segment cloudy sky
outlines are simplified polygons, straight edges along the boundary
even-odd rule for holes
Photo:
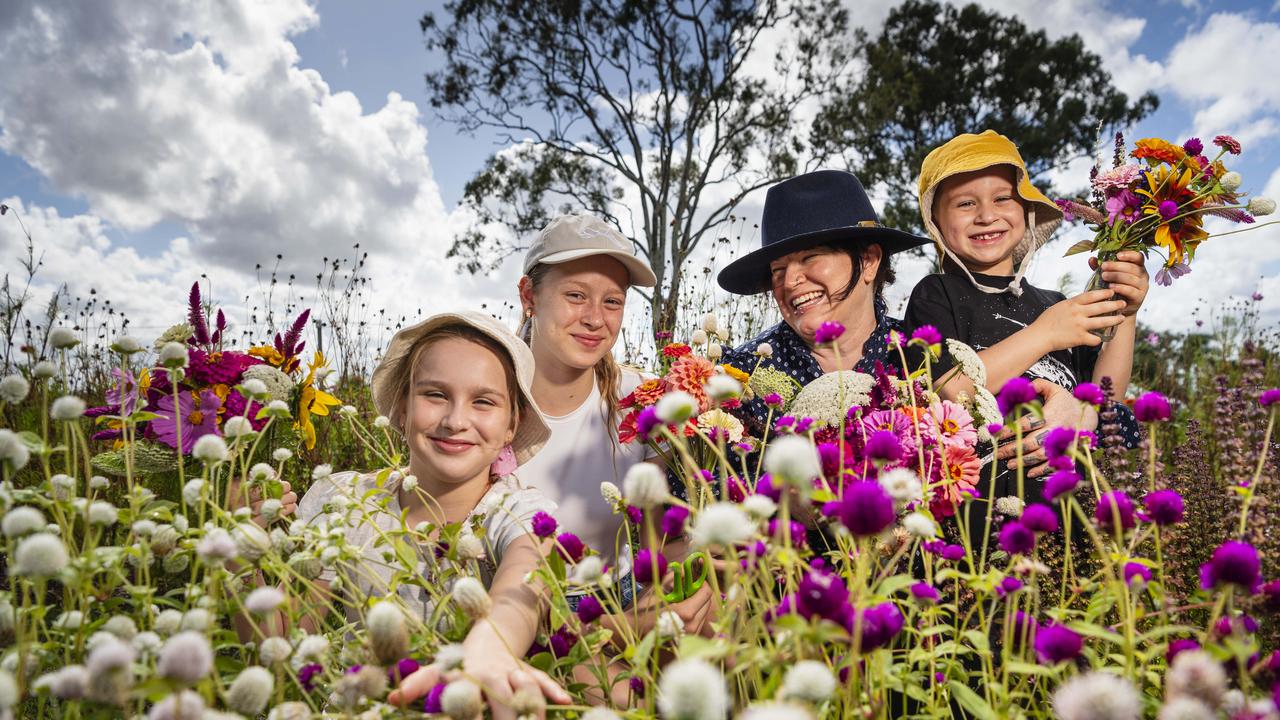
[[[497,147],[490,138],[462,136],[431,113],[421,75],[439,61],[423,48],[416,20],[440,3],[390,0],[368,3],[292,0],[94,0],[7,0],[0,5],[0,200],[16,210],[44,258],[31,292],[37,303],[63,283],[73,296],[106,298],[131,318],[133,334],[147,341],[182,316],[186,289],[200,279],[243,328],[249,306],[266,304],[265,267],[296,275],[296,299],[310,303],[323,262],[367,252],[368,298],[352,311],[371,323],[425,312],[480,306],[496,311],[514,298],[515,260],[487,278],[461,275],[443,257],[455,232],[467,222],[456,209],[465,182]],[[1162,108],[1133,132],[1175,138],[1232,133],[1245,144],[1246,154],[1237,166],[1256,195],[1280,196],[1280,90],[1269,59],[1280,56],[1280,3],[1144,2],[982,0],[1054,36],[1079,32],[1126,93],[1157,92]],[[1141,319],[1162,330],[1189,327],[1191,312],[1261,291],[1266,319],[1280,321],[1280,232],[1267,228],[1205,244],[1190,277],[1153,291]],[[1081,258],[1058,259],[1073,237],[1066,233],[1038,257],[1031,278],[1040,285],[1081,284],[1088,277]],[[0,220],[0,267],[16,281],[26,241],[12,213]],[[892,4],[848,0],[857,21],[874,30]],[[925,267],[909,263],[900,269],[894,301],[903,298]],[[290,296],[278,288],[270,302],[281,308]],[[760,198],[750,198],[743,212],[758,213]]]

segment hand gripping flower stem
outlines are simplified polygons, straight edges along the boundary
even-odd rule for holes
[[[1240,520],[1238,525],[1237,534],[1242,537],[1246,531],[1248,513],[1251,502],[1257,492],[1258,487],[1262,480],[1262,473],[1268,454],[1272,433],[1274,429],[1278,404],[1274,404],[1269,407],[1268,424],[1263,440],[1262,447],[1253,477],[1250,482],[1249,487],[1242,504]]]

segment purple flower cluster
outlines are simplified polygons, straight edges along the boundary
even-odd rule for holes
[[[1057,471],[1050,475],[1043,490],[1043,497],[1050,502],[1055,502],[1063,496],[1073,492],[1082,480],[1081,476],[1072,469],[1065,469]]]
[[[1002,386],[996,398],[1000,410],[1003,415],[1007,416],[1020,405],[1032,402],[1036,399],[1037,393],[1032,383],[1025,378],[1019,376],[1010,379]]]
[[[1083,648],[1083,638],[1078,634],[1063,625],[1051,624],[1040,628],[1036,635],[1034,646],[1038,658],[1043,663],[1052,665],[1061,662],[1073,660],[1079,656]]]
[[[1132,529],[1135,524],[1135,515],[1133,503],[1124,491],[1113,491],[1102,495],[1099,499],[1095,513],[1095,519],[1100,526],[1106,529],[1112,529],[1118,521],[1120,529],[1127,530]]]
[[[828,517],[836,518],[856,536],[869,536],[878,534],[894,522],[896,516],[893,500],[878,482],[862,480],[853,482],[845,487],[840,499],[824,504],[823,513]]]
[[[1092,405],[1096,408],[1101,406],[1105,401],[1105,396],[1099,386],[1093,383],[1081,383],[1074,388],[1073,392],[1073,396],[1078,400]]]
[[[1050,508],[1042,504],[1028,504],[1024,509],[1019,522],[1028,529],[1038,534],[1056,532],[1060,526],[1057,514]]]
[[[1146,512],[1141,518],[1160,526],[1172,525],[1182,521],[1184,517],[1184,503],[1180,494],[1173,490],[1158,490],[1148,494],[1143,500]]]
[[[917,601],[926,604],[936,604],[940,599],[940,594],[938,590],[930,584],[923,582],[919,582],[910,586],[910,591],[913,598]]]
[[[815,343],[819,345],[829,344],[840,337],[845,331],[845,326],[838,322],[832,321],[825,321],[819,327],[815,333]]]
[[[655,554],[648,547],[640,550],[633,565],[635,578],[640,583],[648,585],[654,580],[654,570]],[[661,552],[656,552],[656,559],[658,578],[665,576],[668,566],[668,561]]]
[[[584,554],[586,547],[584,543],[574,534],[570,532],[565,532],[556,537],[558,548],[565,559],[575,563],[581,560]]]
[[[998,542],[1000,549],[1011,555],[1028,555],[1035,547],[1036,542],[1035,535],[1029,528],[1017,521],[1012,521],[1005,524],[1000,530]]]
[[[1269,407],[1279,402],[1280,402],[1280,388],[1273,388],[1265,391],[1260,395],[1259,400],[1260,404],[1264,407]]]
[[[912,334],[912,340],[918,340],[927,345],[940,345],[943,339],[937,328],[931,325],[922,325],[915,330]]]
[[[1225,584],[1235,585],[1250,593],[1256,593],[1261,589],[1260,560],[1257,550],[1250,544],[1238,541],[1226,541],[1215,550],[1209,562],[1200,567],[1201,584],[1204,589],[1210,589]]]
[[[937,555],[946,560],[953,561],[957,561],[963,559],[965,555],[965,550],[962,545],[954,544],[949,544],[939,540],[922,543],[921,548],[926,552]]]
[[[870,460],[886,463],[892,463],[901,459],[903,453],[902,446],[897,435],[893,432],[885,430],[877,430],[868,437],[863,451]]]
[[[1157,392],[1148,392],[1136,399],[1133,409],[1135,416],[1140,422],[1161,422],[1168,421],[1172,415],[1169,401],[1161,394]]]
[[[666,510],[662,518],[660,526],[663,533],[670,537],[676,537],[683,533],[685,524],[689,515],[689,510],[681,506],[672,506]]]
[[[543,539],[551,537],[555,532],[558,527],[558,522],[550,515],[543,511],[538,511],[533,517],[531,521],[531,528],[534,535]]]
[[[867,652],[888,645],[904,627],[904,618],[894,602],[886,602],[863,609],[859,609],[852,613],[847,627],[851,633],[859,633],[861,652]]]
[[[579,619],[583,624],[589,624],[593,622],[604,614],[604,610],[600,602],[594,596],[588,595],[581,598],[576,612]]]

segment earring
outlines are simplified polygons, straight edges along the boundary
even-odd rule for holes
[[[532,318],[533,314],[533,312],[532,308],[526,308],[525,311],[525,317],[528,318]]]

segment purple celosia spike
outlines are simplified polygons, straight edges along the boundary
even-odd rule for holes
[[[1237,223],[1251,224],[1255,222],[1255,218],[1250,214],[1244,210],[1233,208],[1217,207],[1207,204],[1202,208],[1205,213],[1222,217]]]
[[[194,332],[193,339],[199,344],[208,344],[210,339],[201,303],[201,297],[198,282],[194,282],[189,295],[189,320]]]
[[[306,309],[301,313],[287,332],[283,341],[284,348],[281,352],[288,358],[294,357],[300,350],[297,344],[303,330],[309,318],[310,309]]]
[[[274,337],[274,346],[275,350],[283,355],[284,353],[284,348],[282,338],[280,334],[276,333]]]
[[[226,326],[226,322],[224,313],[222,309],[219,309],[216,316],[215,331],[210,342],[215,345],[219,344]]]

